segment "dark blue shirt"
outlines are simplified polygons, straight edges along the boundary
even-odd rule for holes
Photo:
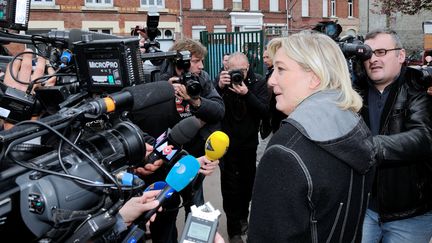
[[[378,90],[373,85],[369,85],[368,101],[369,111],[369,122],[370,122],[369,126],[372,133],[372,135],[379,135],[380,125],[381,118],[385,104],[389,94],[390,87],[391,85],[387,86],[382,93]]]

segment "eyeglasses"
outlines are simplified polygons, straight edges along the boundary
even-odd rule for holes
[[[403,48],[395,48],[391,49],[377,49],[371,52],[374,54],[375,54],[376,57],[381,57],[386,55],[387,53],[387,52],[391,51],[400,50]]]

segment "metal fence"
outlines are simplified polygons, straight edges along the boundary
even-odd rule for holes
[[[218,33],[209,33],[206,31],[200,32],[200,41],[208,49],[208,54],[204,64],[204,69],[209,73],[211,78],[215,78],[218,74],[222,66],[222,59],[224,54],[227,53],[242,52],[248,57],[250,65],[254,72],[261,74],[263,74],[264,70],[262,55],[264,44],[264,35],[263,31],[238,32]]]

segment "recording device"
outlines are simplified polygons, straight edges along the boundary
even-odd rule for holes
[[[323,33],[330,37],[339,44],[340,47],[346,58],[350,59],[354,58],[358,58],[358,59],[363,61],[369,59],[372,55],[372,51],[369,46],[364,44],[362,38],[358,36],[355,37],[353,36],[342,37],[342,38],[339,37],[342,31],[342,26],[334,21],[322,21],[315,25],[314,30]]]
[[[114,92],[121,90],[123,88],[139,84],[144,82],[144,72],[139,49],[139,40],[133,38],[129,39],[96,40],[88,42],[80,42],[76,43],[74,49],[76,57],[77,71],[77,75],[80,82],[86,90],[93,93]]]
[[[27,30],[28,26],[29,15],[30,5],[30,0],[4,0],[0,2],[0,27],[5,28],[16,30]]]
[[[188,214],[186,222],[179,242],[182,243],[196,242],[197,243],[213,243],[217,229],[218,225],[219,218],[221,214],[219,210],[215,210],[211,204],[212,203],[208,202],[203,205],[196,207],[195,205],[191,206],[191,212]]]
[[[192,116],[182,120],[173,127],[172,130],[169,129],[158,137],[156,140],[153,152],[147,157],[146,163],[152,163],[159,159],[163,159],[166,164],[170,165],[182,151],[181,146],[192,140],[198,132],[202,126],[200,121],[196,117]]]
[[[243,72],[239,69],[235,69],[237,70],[233,70],[229,71],[230,78],[231,84],[231,85],[235,84],[240,86],[243,81],[244,77]]]
[[[200,94],[202,89],[201,85],[197,76],[193,74],[189,71],[191,58],[191,55],[189,51],[180,51],[178,57],[174,61],[175,64],[178,69],[182,71],[182,74],[177,82],[181,84],[185,85],[188,95],[192,98],[200,97],[199,96]]]
[[[158,207],[148,211],[137,219],[136,222],[140,222],[144,225],[160,207],[167,199],[171,197],[172,193],[178,192],[184,189],[194,178],[197,174],[199,170],[200,166],[199,162],[192,155],[187,155],[176,162],[169,172],[165,180],[166,185],[163,189],[158,195],[156,199],[160,202]],[[125,243],[134,242],[138,242],[144,234],[142,230],[138,224],[135,224],[131,229],[128,234],[122,242]]]
[[[0,117],[11,123],[16,123],[16,122],[30,119],[33,113],[34,109],[36,105],[36,98],[32,95],[24,91],[19,90],[15,88],[9,87],[0,82]]]

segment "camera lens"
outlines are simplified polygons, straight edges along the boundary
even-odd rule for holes
[[[238,85],[242,83],[244,76],[243,78],[243,74],[241,70],[233,70],[229,72],[230,77],[231,81],[231,84],[236,84]]]

